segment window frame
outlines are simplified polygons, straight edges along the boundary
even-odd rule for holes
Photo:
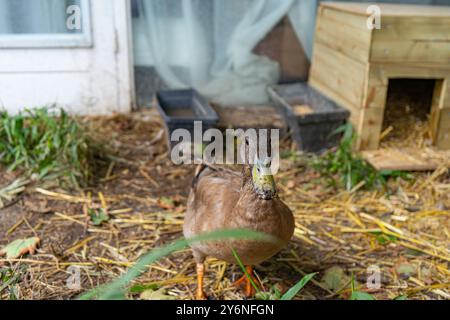
[[[82,33],[70,34],[71,33],[64,34],[60,33],[22,34],[0,34],[0,49],[9,49],[26,48],[30,49],[49,48],[87,48],[92,47],[93,43],[92,41],[91,18],[91,5],[90,0],[80,0],[82,20]]]

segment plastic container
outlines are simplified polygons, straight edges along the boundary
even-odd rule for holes
[[[185,90],[168,90],[158,91],[156,94],[156,106],[165,123],[165,127],[168,141],[168,144],[171,148],[179,142],[170,140],[172,132],[178,129],[187,129],[191,134],[192,140],[194,136],[194,121],[202,121],[202,133],[208,129],[215,127],[219,119],[217,114],[203,97],[194,89],[187,89]]]
[[[302,151],[318,153],[335,146],[340,142],[340,135],[333,135],[335,130],[344,124],[350,115],[349,111],[339,106],[305,83],[297,83],[293,84],[279,85],[269,87],[268,92],[277,109],[284,117],[288,125],[294,140]]]

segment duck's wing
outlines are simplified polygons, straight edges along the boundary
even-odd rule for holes
[[[227,218],[231,213],[239,198],[239,194],[241,187],[241,179],[239,173],[224,168],[202,165],[197,168],[191,189],[188,200],[184,226],[184,233],[185,237],[190,237],[205,232],[221,229],[225,226],[225,222]]]
[[[289,242],[293,235],[295,227],[295,221],[293,213],[289,207],[280,199],[276,197],[275,201],[275,209],[278,213],[280,217],[280,233],[276,236],[286,244]]]

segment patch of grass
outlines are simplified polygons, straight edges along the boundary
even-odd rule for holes
[[[87,185],[91,177],[92,170],[91,166],[94,153],[99,147],[93,145],[85,130],[75,118],[71,117],[62,109],[44,107],[25,111],[17,115],[11,115],[6,112],[0,112],[0,164],[5,166],[11,171],[22,170],[24,174],[37,180],[48,179],[60,179],[72,186],[78,187]]]
[[[374,168],[357,154],[353,152],[353,147],[356,137],[350,122],[336,130],[335,134],[343,134],[341,142],[337,148],[326,153],[320,157],[316,158],[312,163],[313,168],[319,172],[327,181],[330,186],[337,187],[343,187],[349,191],[362,183],[365,189],[377,188],[384,188],[388,178],[392,177],[396,178],[411,179],[410,175],[404,172],[391,170],[378,171]]]
[[[10,300],[17,300],[16,287],[26,270],[26,266],[22,265],[17,269],[14,270],[6,267],[0,268],[0,300],[3,293],[3,298]]]

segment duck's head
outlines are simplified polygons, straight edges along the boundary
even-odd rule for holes
[[[260,199],[267,200],[273,199],[276,195],[276,188],[274,178],[271,171],[271,158],[266,158],[260,161],[256,156],[254,162],[252,169],[252,177],[253,189]]]

